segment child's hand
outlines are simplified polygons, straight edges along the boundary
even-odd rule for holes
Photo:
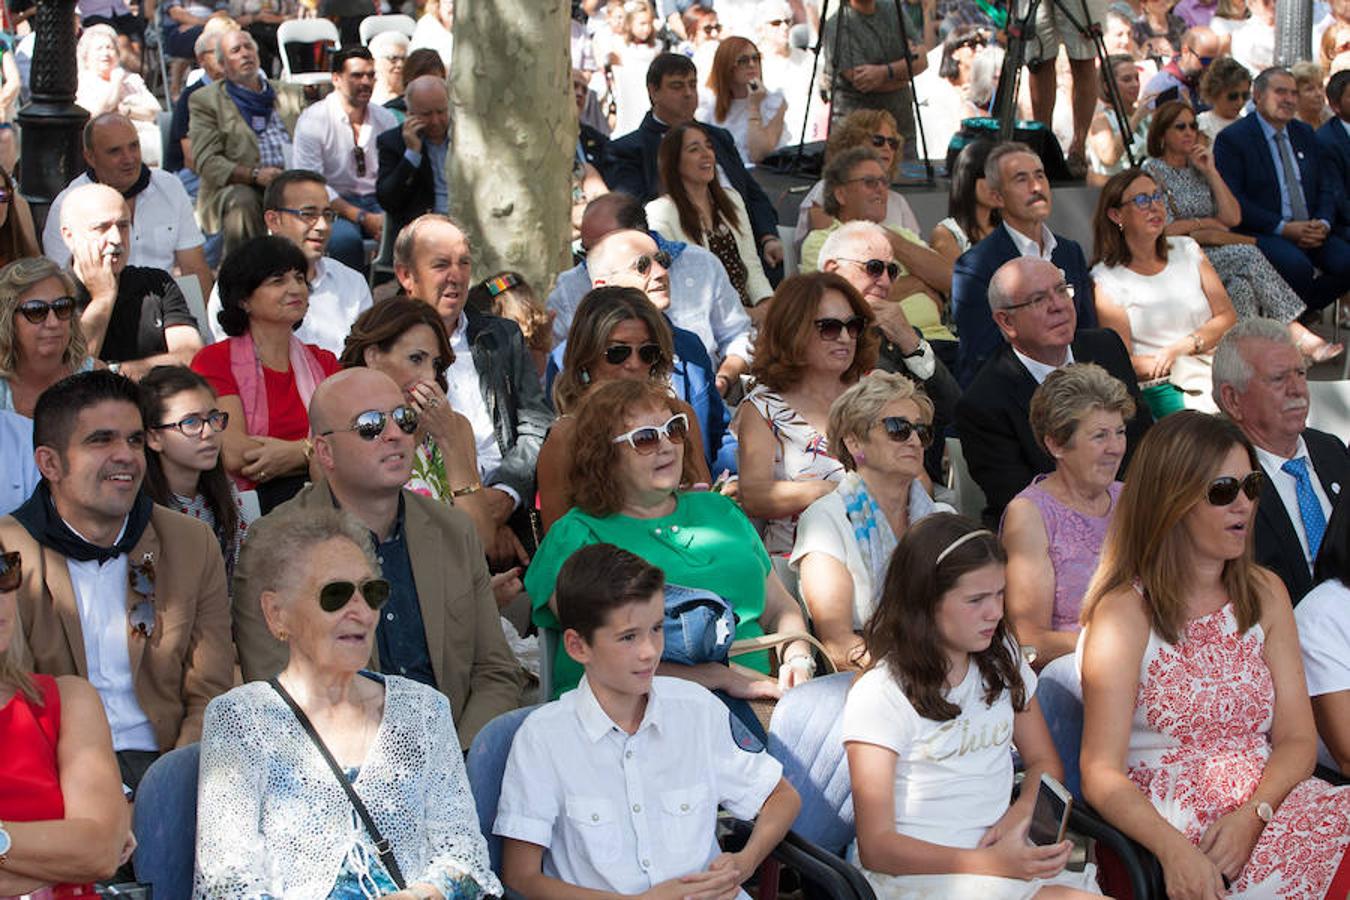
[[[782,698],[782,691],[777,682],[763,678],[751,678],[727,666],[720,688],[733,697],[748,700],[770,699],[774,700]]]
[[[710,866],[707,870],[693,873],[658,884],[639,896],[640,900],[733,900],[739,888],[738,871],[733,868],[714,869]]]
[[[1011,831],[1015,831],[1025,826],[1029,827],[1031,812],[1021,804],[1012,804],[1005,812],[985,833],[977,844],[977,848],[991,847]]]
[[[992,861],[993,874],[1026,880],[1034,878],[1048,879],[1058,874],[1064,869],[1073,845],[1071,841],[1064,841],[1054,845],[1039,846],[1029,843],[1027,837],[1030,820],[1028,819],[1006,833],[987,849]]]

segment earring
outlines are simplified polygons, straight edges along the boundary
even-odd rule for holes
[[[591,380],[588,370],[582,369],[579,374],[579,378],[582,384],[589,384]]]
[[[863,452],[860,451],[853,454],[856,465],[862,465],[866,463],[866,458]]]
[[[282,641],[287,641],[289,638],[289,633],[284,629],[279,629],[276,635],[277,640]]]
[[[1123,232],[1123,222],[1119,221],[1116,222],[1118,229],[1119,230]]]

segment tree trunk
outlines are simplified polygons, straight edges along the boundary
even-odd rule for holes
[[[455,42],[450,75],[453,140],[447,164],[451,212],[467,229],[474,257],[476,280],[506,269],[518,270],[542,297],[558,273],[570,267],[571,167],[579,129],[570,83],[569,28],[570,3],[561,0],[458,0],[455,6]]]
[[[1277,7],[1276,32],[1274,63],[1278,65],[1289,66],[1299,61],[1315,59],[1311,42],[1312,28],[1314,24],[1312,0],[1279,0]]]

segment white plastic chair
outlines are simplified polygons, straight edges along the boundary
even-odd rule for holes
[[[286,49],[287,44],[303,44],[307,45],[323,42],[334,48],[339,47],[340,37],[337,25],[327,19],[319,18],[309,19],[289,19],[279,24],[277,34],[278,54],[281,60],[283,81],[305,85],[325,83],[331,81],[331,75],[328,71],[318,72],[296,73],[291,72],[290,61]]]
[[[359,35],[362,46],[368,46],[371,38],[380,33],[387,31],[398,31],[411,40],[416,27],[416,22],[411,16],[400,14],[387,14],[385,15],[371,15],[364,18],[359,27]]]
[[[196,275],[175,276],[175,281],[187,300],[188,306],[197,322],[199,332],[205,345],[214,344],[214,338],[209,325],[209,320],[203,295],[201,284]]]

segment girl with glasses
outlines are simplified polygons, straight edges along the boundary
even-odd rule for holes
[[[1263,477],[1256,452],[1240,430],[1226,419],[1186,410],[1153,425],[1138,446],[1084,606],[1079,662],[1083,701],[1081,768],[1083,794],[1101,816],[1159,858],[1169,897],[1178,898],[1326,897],[1343,895],[1350,871],[1345,852],[1350,843],[1350,790],[1310,778],[1316,755],[1316,732],[1300,658],[1299,637],[1288,593],[1278,576],[1254,563],[1252,532]]]
[[[70,274],[45,257],[36,256],[12,262],[0,270],[0,407],[31,418],[39,394],[66,375],[93,369],[97,363],[87,352],[75,301],[75,284]]]
[[[779,147],[786,143],[785,120],[787,102],[781,92],[768,90],[764,82],[761,55],[755,44],[743,37],[731,36],[722,41],[713,57],[712,70],[701,93],[697,119],[727,129],[732,135],[745,166],[752,168]]]

